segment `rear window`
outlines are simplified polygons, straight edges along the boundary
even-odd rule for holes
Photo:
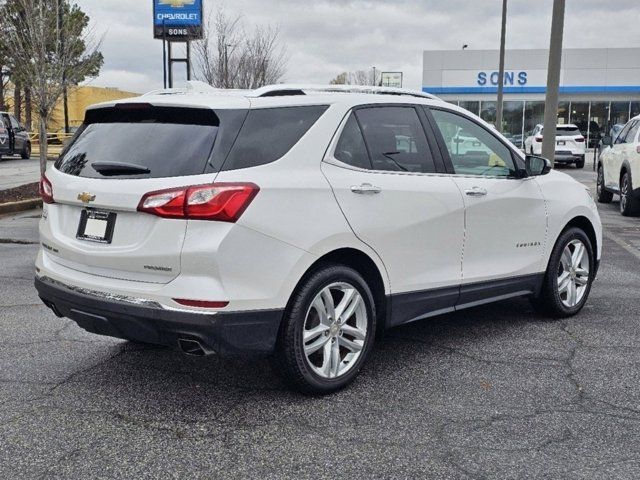
[[[61,172],[82,177],[97,178],[116,176],[120,178],[155,178],[202,174],[207,166],[220,125],[220,120],[214,111],[209,109],[175,108],[130,104],[124,106],[91,110],[87,112],[84,124],[77,132],[69,146],[63,152],[54,166]],[[139,167],[139,173],[128,169],[117,170],[118,164]],[[92,165],[115,164],[111,170],[93,167]]]
[[[302,137],[327,109],[328,105],[322,106],[306,106],[260,109],[251,110],[227,159],[224,163],[222,170],[232,170],[258,166],[273,162],[286,154]]]
[[[556,130],[556,136],[580,136],[582,135],[580,131],[577,127],[572,127],[566,126],[568,127],[557,127]]]

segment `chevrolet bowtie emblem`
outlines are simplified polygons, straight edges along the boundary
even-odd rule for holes
[[[96,196],[85,192],[78,194],[77,199],[87,204],[95,200]]]
[[[169,5],[175,8],[181,8],[185,6],[186,5],[193,5],[195,2],[195,0],[159,0],[159,3],[163,5]]]

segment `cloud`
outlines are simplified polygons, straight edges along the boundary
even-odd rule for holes
[[[315,0],[236,0],[227,4],[228,13],[242,14],[248,26],[270,24],[280,25],[282,39],[290,55],[286,77],[287,82],[326,83],[342,71],[375,68],[404,72],[405,87],[421,88],[422,51],[426,49],[457,49],[466,43],[473,49],[497,49],[499,45],[501,5],[500,1],[454,0]],[[98,33],[104,33],[102,48],[105,58],[105,67],[95,84],[113,86],[141,92],[162,86],[162,43],[152,38],[152,6],[150,1],[114,0],[80,0],[79,5],[89,14]],[[640,46],[640,30],[636,27],[640,9],[636,0],[617,0],[614,4],[600,0],[582,0],[567,3],[564,46],[574,48]],[[507,48],[548,48],[552,0],[542,0],[533,5],[527,0],[510,0],[507,31]],[[205,7],[221,3],[205,0]]]

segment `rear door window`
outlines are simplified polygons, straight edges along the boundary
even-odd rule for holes
[[[250,110],[244,123],[227,159],[224,163],[222,170],[232,170],[253,167],[273,162],[284,156],[307,132],[327,109],[326,105],[320,106],[304,106],[271,108]]]
[[[423,126],[414,107],[394,106],[386,107],[361,108],[356,111],[356,116],[364,137],[373,169],[384,171],[401,171],[427,173],[434,173],[436,169]]]
[[[73,140],[56,162],[55,168],[64,173],[81,177],[100,178],[115,176],[119,178],[160,178],[202,174],[207,166],[220,126],[220,119],[214,110],[170,107],[154,107],[144,104],[129,104],[124,106],[88,110],[83,126],[76,133]],[[94,164],[132,165],[138,167],[139,173],[123,167],[121,171],[97,168]]]

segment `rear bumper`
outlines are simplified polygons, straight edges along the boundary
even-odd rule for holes
[[[557,163],[573,163],[577,161],[583,161],[586,155],[582,154],[555,154],[554,157],[554,161]]]
[[[131,299],[98,297],[87,290],[75,288],[45,277],[35,278],[35,286],[42,301],[58,315],[69,318],[77,323],[82,328],[92,333],[153,344],[156,344],[179,348],[179,340],[189,340],[199,342],[205,354],[214,353],[224,356],[237,355],[265,355],[274,352],[283,310],[272,310],[205,314],[165,309],[153,302],[136,302]]]

